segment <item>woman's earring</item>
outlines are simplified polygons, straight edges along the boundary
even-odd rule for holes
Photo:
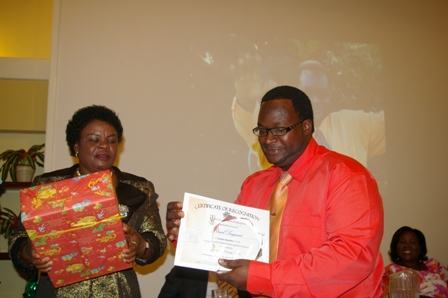
[[[75,155],[78,159],[78,151],[77,152],[76,150]]]

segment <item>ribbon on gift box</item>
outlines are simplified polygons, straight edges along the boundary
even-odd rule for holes
[[[109,217],[101,220],[99,221],[93,221],[74,224],[73,223],[74,228],[63,230],[57,231],[53,231],[49,233],[40,235],[32,235],[30,236],[31,240],[44,237],[51,236],[59,235],[65,233],[74,231],[86,228],[92,227],[104,222],[108,222],[125,218],[125,216],[121,216],[120,214],[116,214],[114,215]]]

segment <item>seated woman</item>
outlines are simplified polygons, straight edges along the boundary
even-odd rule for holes
[[[391,241],[389,254],[393,263],[389,264],[385,269],[385,274],[383,275],[384,293],[388,293],[389,275],[410,268],[416,270],[418,274],[419,292],[420,297],[448,297],[448,292],[447,288],[448,280],[448,269],[436,260],[426,256],[427,250],[425,237],[421,231],[405,226],[403,226],[396,231],[393,236]]]

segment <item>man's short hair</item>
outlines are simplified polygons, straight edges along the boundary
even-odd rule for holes
[[[300,120],[301,121],[309,119],[313,121],[313,132],[314,130],[314,123],[312,105],[310,100],[304,92],[297,88],[290,86],[285,85],[276,87],[268,91],[262,98],[261,103],[272,100],[281,99],[287,99],[291,100],[295,111]]]

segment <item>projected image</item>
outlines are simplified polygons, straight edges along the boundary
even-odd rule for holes
[[[237,63],[230,66],[234,73],[235,87],[235,97],[232,104],[232,110],[235,127],[237,131],[249,146],[249,167],[252,172],[270,166],[261,151],[256,138],[252,133],[251,129],[256,126],[260,99],[266,91],[275,86],[283,84],[291,84],[300,88],[309,96],[313,104],[316,130],[314,136],[319,143],[333,150],[350,156],[367,166],[370,158],[385,153],[385,137],[384,114],[382,103],[382,97],[378,90],[380,86],[379,79],[381,64],[378,47],[371,45],[336,43],[331,49],[321,48],[318,42],[313,43],[308,52],[303,50],[304,46],[298,41],[294,41],[298,45],[296,55],[289,59],[278,57],[278,65],[275,64],[275,57],[264,58],[261,53],[247,54],[240,58]],[[282,68],[285,63],[296,65],[287,67],[288,73],[282,73],[276,77],[276,68]]]
[[[201,54],[203,61],[228,73],[234,85],[234,97],[229,100],[234,128],[247,145],[247,166],[250,173],[269,167],[270,165],[264,156],[252,129],[256,127],[260,101],[265,92],[278,85],[290,85],[298,87],[310,97],[314,109],[315,138],[318,143],[328,148],[354,158],[370,169],[383,189],[386,183],[384,157],[386,151],[384,101],[381,73],[382,65],[380,47],[374,44],[341,42],[323,42],[315,40],[301,40],[294,38],[273,38],[269,40],[262,38],[255,42],[249,38],[231,34],[226,38],[217,39],[209,49]]]

